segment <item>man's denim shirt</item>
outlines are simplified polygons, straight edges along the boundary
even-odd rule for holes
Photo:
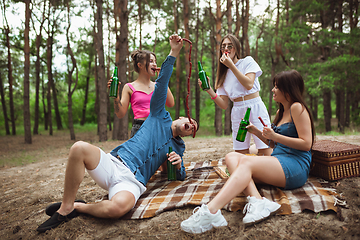
[[[154,92],[150,102],[150,114],[136,134],[126,142],[112,150],[111,153],[114,156],[119,156],[124,163],[134,174],[136,179],[146,187],[147,182],[160,166],[163,163],[167,160],[167,155],[170,145],[174,151],[182,157],[185,150],[185,142],[179,137],[174,138],[171,127],[172,123],[172,119],[169,112],[165,111],[165,106],[167,95],[169,80],[171,76],[176,58],[172,56],[168,56],[162,64],[158,79],[156,81]],[[184,180],[186,175],[185,168],[182,161],[180,170],[177,170],[177,180]]]

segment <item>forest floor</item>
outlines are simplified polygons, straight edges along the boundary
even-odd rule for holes
[[[318,214],[310,211],[289,215],[276,215],[262,222],[250,227],[245,228],[242,223],[243,211],[233,212],[221,211],[229,223],[227,227],[211,230],[203,234],[194,235],[183,232],[180,228],[180,223],[191,215],[194,207],[188,207],[162,213],[152,218],[143,220],[101,219],[86,215],[82,215],[54,229],[42,234],[37,233],[36,228],[49,217],[45,215],[44,209],[50,202],[61,201],[67,155],[73,141],[69,140],[69,134],[57,134],[53,136],[33,136],[33,145],[24,144],[24,137],[14,136],[0,137],[0,157],[5,166],[0,169],[1,192],[0,207],[0,239],[360,239],[360,177],[349,178],[331,182],[330,186],[343,196],[347,203],[347,208],[341,208],[338,213],[330,211]],[[187,145],[183,161],[190,162],[195,162],[207,160],[218,160],[233,150],[231,137],[200,138],[184,138]],[[102,198],[107,192],[96,185],[87,172],[76,197],[91,202]],[[119,141],[98,142],[96,135],[89,133],[79,133],[76,138],[92,143],[108,152],[120,143]],[[360,145],[360,135],[344,136],[317,136],[318,140],[326,139],[340,141]],[[34,162],[14,167],[7,167],[6,161],[22,160]]]

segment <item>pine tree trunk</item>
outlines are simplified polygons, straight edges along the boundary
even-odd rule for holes
[[[120,28],[120,34],[116,31],[117,36],[116,51],[116,64],[118,67],[118,76],[121,83],[120,95],[122,93],[122,89],[127,82],[127,74],[126,76],[127,68],[127,63],[126,59],[128,55],[128,19],[129,15],[128,8],[128,0],[118,0],[114,2],[115,6],[115,15],[119,18]],[[128,128],[129,124],[128,119],[128,111],[122,119],[118,119],[116,115],[114,115],[113,134],[113,139],[122,140],[127,140],[129,137],[129,133]]]
[[[36,135],[38,134],[39,120],[39,104],[40,80],[40,49],[42,37],[41,34],[40,34],[36,36],[36,58],[35,67],[36,73],[35,92],[35,104],[34,117],[34,121],[33,134]]]
[[[10,47],[10,43],[9,32],[10,34],[9,26],[5,27],[6,41],[8,52],[8,70],[9,90],[9,95],[10,115],[10,120],[12,127],[12,135],[16,135],[16,130],[15,113],[13,97],[13,80],[12,61]]]
[[[186,86],[184,89],[185,94],[185,99],[186,99],[187,93],[187,80],[189,75],[190,67],[189,57],[192,58],[189,56],[190,52],[190,47],[189,43],[185,42],[184,41],[185,65],[186,72],[185,79],[184,77],[185,82],[184,86]],[[184,19],[185,37],[186,39],[190,39],[189,20],[189,14],[190,16],[189,9],[189,4],[188,0],[183,0],[184,14]],[[185,112],[185,116],[187,111],[187,107],[189,108],[190,116],[192,116],[192,94],[191,96],[192,91],[190,91],[190,93],[188,97],[188,102],[186,107],[186,100],[185,101],[185,107],[184,105]]]
[[[198,77],[198,75],[199,74],[194,74],[192,82],[194,83],[194,87],[193,88],[195,91],[195,117],[198,122],[200,121],[200,88],[197,81]],[[195,42],[194,56],[193,67],[196,71],[196,73],[200,72],[199,71],[197,62],[199,61],[198,57],[199,51],[199,28],[198,26],[195,31]],[[200,10],[199,6],[197,6],[196,13],[196,22],[197,26],[201,25],[200,24],[199,12]]]
[[[92,60],[92,56],[89,56],[89,61],[87,74],[86,79],[85,91],[84,100],[82,111],[82,117],[80,123],[81,127],[82,126],[85,124],[86,120],[86,110],[88,99],[89,88],[90,76]]]
[[[10,131],[8,119],[7,108],[6,109],[5,95],[3,85],[4,84],[2,79],[2,75],[0,72],[0,94],[2,107],[3,111],[4,119],[4,123],[5,127],[6,135],[10,135]]]
[[[216,0],[216,6],[217,4],[216,12],[216,16],[215,20],[216,24],[215,25],[216,29],[215,34],[216,43],[215,45],[216,59],[219,59],[220,46],[221,40],[221,23],[222,17],[221,6],[221,2],[220,0]],[[216,103],[215,105],[215,129],[217,137],[222,135],[222,110]],[[213,85],[214,87],[215,83],[213,80]],[[215,76],[215,72],[214,71],[213,76]],[[216,70],[215,66],[213,69]],[[214,63],[216,62],[215,60]]]
[[[99,120],[99,141],[101,142],[107,140],[107,102],[108,98],[107,91],[107,85],[106,87],[107,82],[105,78],[105,71],[104,52],[103,41],[102,43],[103,37],[103,26],[102,22],[103,18],[103,11],[102,0],[96,0],[97,9],[96,13],[97,31],[96,35],[97,39],[97,54],[99,59],[98,72],[99,103],[99,112],[98,116]]]
[[[76,59],[75,60],[74,54],[70,46],[70,42],[69,31],[71,25],[70,16],[70,7],[69,3],[67,3],[68,17],[68,26],[66,31],[67,45],[67,52],[69,53],[71,60],[72,66],[68,71],[68,123],[70,132],[70,136],[71,140],[75,140],[75,132],[73,124],[73,120],[72,101],[72,96],[77,86],[78,80],[78,71]],[[75,81],[73,81],[73,73],[75,69],[75,76]]]
[[[324,113],[325,131],[327,132],[331,131],[331,120],[332,116],[331,105],[331,94],[330,90],[324,90],[323,93],[323,101]]]
[[[351,90],[351,86],[353,86],[349,84],[350,80],[349,78],[348,83],[346,95],[345,106],[345,127],[349,127],[350,125],[350,120],[351,122],[350,116],[351,110],[351,104],[353,97],[352,91]]]
[[[228,101],[228,106],[225,111],[224,124],[224,135],[230,135],[232,131],[231,118],[231,112],[233,104],[233,102],[232,101]],[[227,29],[228,34],[231,34],[232,32],[232,24],[233,24],[231,8],[232,8],[232,2],[231,0],[227,0],[227,19],[228,31]]]
[[[176,82],[175,101],[175,117],[177,120],[180,116],[180,108],[181,98],[180,94],[182,89],[181,86],[182,86],[181,81],[180,75],[181,73],[181,65],[180,56],[178,56],[175,65],[176,63]],[[178,33],[178,18],[177,1],[174,1],[173,4],[174,19],[174,23],[175,33]]]
[[[246,0],[246,4],[244,10],[243,20],[242,24],[243,24],[242,30],[243,36],[242,35],[244,46],[244,50],[243,55],[244,57],[250,55],[250,48],[248,34],[249,16],[249,0]]]
[[[340,132],[343,133],[345,132],[345,94],[343,90],[339,91],[338,90],[338,94],[337,99],[338,97],[337,108],[336,106],[338,113],[338,127]]]
[[[39,123],[40,111],[39,107],[40,101],[40,73],[41,69],[40,56],[40,49],[42,41],[42,31],[44,24],[45,20],[45,16],[46,10],[45,12],[46,7],[46,3],[44,3],[43,7],[42,20],[40,24],[40,27],[39,32],[36,36],[35,44],[36,50],[36,57],[35,68],[36,74],[35,72],[36,77],[35,84],[35,102],[34,117],[34,121],[33,134],[36,135],[38,134]]]
[[[29,77],[30,73],[30,41],[29,37],[30,27],[30,18],[31,14],[30,9],[30,0],[25,0],[26,9],[25,12],[25,20],[24,43],[24,53],[25,57],[24,68],[24,90],[23,101],[24,107],[23,105],[24,123],[24,127],[25,143],[30,144],[32,143],[31,129],[30,114],[30,81]]]
[[[59,109],[57,97],[57,92],[55,84],[55,83],[53,80],[52,87],[52,95],[54,104],[55,118],[58,130],[62,130],[63,129],[62,122]]]
[[[47,132],[48,128],[48,118],[47,111],[46,100],[45,102],[46,97],[45,95],[47,91],[44,81],[44,74],[42,70],[42,77],[41,82],[42,94],[41,92],[42,100],[43,111],[44,117],[43,115],[44,121],[44,128]]]
[[[52,119],[52,114],[51,107],[52,109],[51,94],[52,84],[53,80],[52,69],[52,49],[53,39],[52,41],[53,36],[51,35],[50,35],[47,40],[47,64],[48,74],[47,93],[47,97],[46,95],[47,101],[47,115],[49,131],[49,135],[53,136]]]

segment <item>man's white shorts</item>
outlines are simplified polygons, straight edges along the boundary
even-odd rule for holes
[[[89,174],[94,180],[98,185],[109,192],[109,201],[117,193],[121,191],[129,191],[135,196],[135,204],[143,192],[144,193],[146,191],[146,187],[136,179],[134,175],[120,160],[108,153],[107,154],[99,148],[100,152],[100,160],[98,165],[95,169],[91,170],[87,170]]]

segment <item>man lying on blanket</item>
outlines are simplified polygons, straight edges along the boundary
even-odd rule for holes
[[[99,218],[119,218],[132,209],[142,193],[146,190],[146,184],[150,178],[167,159],[177,166],[177,179],[184,180],[186,174],[182,159],[185,148],[184,142],[180,137],[192,135],[198,128],[197,121],[191,121],[187,118],[182,117],[176,120],[172,121],[170,114],[165,109],[165,105],[169,81],[175,60],[181,49],[183,44],[182,38],[173,34],[169,39],[171,48],[169,55],[163,63],[160,72],[150,104],[150,114],[137,133],[130,139],[107,154],[97,147],[81,141],[75,143],[70,150],[65,176],[65,183],[62,203],[55,203],[46,207],[46,213],[51,217],[37,228],[40,233],[56,227],[63,222],[67,222],[81,213],[85,213]],[[83,179],[85,168],[98,185],[109,191],[109,199],[93,204],[86,204],[81,199],[74,202],[79,186]],[[173,149],[173,153],[167,154],[170,145]]]

